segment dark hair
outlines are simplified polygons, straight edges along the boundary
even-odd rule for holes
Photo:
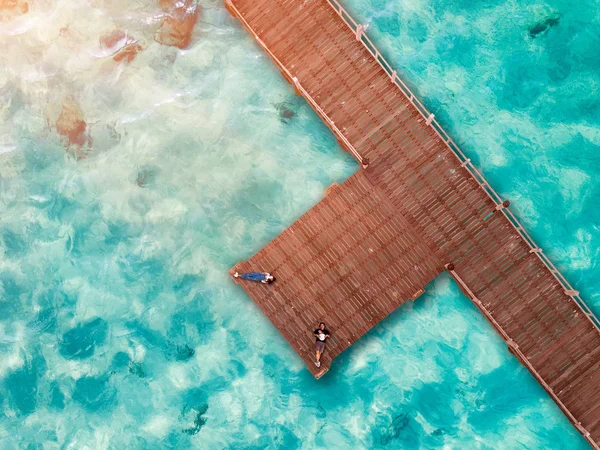
[[[322,325],[326,326],[327,325],[323,322],[321,322],[320,321],[319,326]]]
[[[273,275],[271,279],[267,279],[267,283],[270,284],[274,282],[275,280],[276,282],[276,279]]]

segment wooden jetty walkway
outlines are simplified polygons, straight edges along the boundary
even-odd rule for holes
[[[500,197],[392,69],[365,34],[364,29],[334,0],[226,0],[226,6],[264,49],[299,95],[303,96],[332,131],[342,147],[356,158],[363,168],[343,184],[330,188],[324,199],[254,257],[231,270],[257,270],[274,272],[279,279],[272,285],[240,283],[318,378],[326,372],[332,360],[401,304],[420,295],[425,285],[446,269],[508,344],[509,349],[529,370],[593,447],[600,450],[600,322],[533,240]],[[319,370],[313,365],[313,330],[322,319],[333,333]]]

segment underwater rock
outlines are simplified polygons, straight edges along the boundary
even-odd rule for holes
[[[160,7],[167,14],[155,36],[155,40],[163,45],[176,47],[182,49],[187,48],[191,41],[191,36],[200,14],[200,7],[192,0],[160,0]]]
[[[8,229],[4,229],[0,234],[0,241],[3,245],[5,250],[5,254],[10,257],[13,256],[20,256],[27,252],[27,246],[23,238],[18,234]]]
[[[194,435],[198,433],[205,424],[207,420],[204,416],[208,409],[208,397],[205,391],[200,388],[193,388],[184,393],[183,399],[183,404],[184,404],[181,415],[182,421],[190,424],[191,426],[181,430],[184,433],[190,435]]]
[[[295,112],[291,110],[286,107],[282,107],[280,110],[280,116],[283,121],[286,121],[286,119],[290,119],[294,117],[295,116]]]
[[[29,11],[29,7],[28,2],[20,0],[0,0],[0,22],[6,21],[10,20],[13,16],[25,14]]]
[[[287,104],[282,102],[283,103],[278,103],[274,105],[278,111],[281,122],[288,124],[291,119],[296,115],[296,112],[292,109],[290,105]]]
[[[92,412],[101,411],[105,412],[112,408],[116,403],[116,389],[110,384],[108,376],[100,377],[82,377],[76,381],[72,397],[76,402],[80,404],[88,411]]]
[[[189,435],[193,435],[197,434],[206,423],[207,419],[202,416],[207,412],[208,408],[208,404],[204,404],[200,406],[194,406],[186,405],[183,410],[182,413],[184,420],[190,420],[191,418],[192,425],[191,427],[183,429],[182,432]]]
[[[150,186],[154,183],[157,173],[156,169],[147,167],[141,169],[137,172],[136,183],[138,187],[144,188]]]
[[[80,148],[86,147],[91,145],[91,138],[87,131],[87,124],[83,118],[83,114],[74,99],[68,99],[63,103],[61,112],[55,124],[58,134],[66,138],[69,145]],[[81,156],[79,152],[77,156]]]
[[[104,50],[111,53],[115,53],[125,46],[129,42],[129,38],[126,32],[122,30],[117,29],[110,32],[100,36],[99,41],[102,48]]]
[[[137,335],[141,339],[149,346],[161,348],[164,352],[165,357],[169,360],[174,361],[189,361],[195,354],[195,349],[187,344],[185,343],[176,343],[164,337],[160,332],[151,329],[138,322],[134,321],[127,323],[127,326],[135,331]]]
[[[176,348],[175,358],[179,361],[186,361],[188,360],[195,355],[195,350],[186,344],[182,345],[177,345]]]
[[[117,352],[114,356],[110,366],[113,372],[118,371],[126,367],[129,367],[131,360],[128,354],[124,352]]]
[[[142,51],[143,47],[135,42],[134,42],[127,45],[116,54],[113,56],[113,60],[117,62],[124,61],[127,63],[131,63],[138,53]]]
[[[102,49],[113,55],[113,60],[117,62],[124,61],[127,63],[131,62],[143,48],[140,44],[138,44],[136,39],[130,36],[123,30],[116,29],[109,33],[102,35],[99,39]]]
[[[32,413],[36,410],[38,402],[38,380],[42,378],[46,371],[46,362],[43,357],[39,356],[27,361],[22,368],[20,368],[9,374],[5,379],[4,384],[11,406],[16,409],[19,413],[26,416]]]
[[[128,366],[129,373],[136,376],[140,378],[144,378],[147,376],[146,372],[142,363],[131,361]]]
[[[547,18],[543,21],[539,22],[529,29],[529,33],[531,38],[535,38],[539,35],[544,33],[551,28],[559,24],[560,20],[560,15],[556,15]]]
[[[390,443],[390,442],[399,438],[406,432],[406,430],[410,425],[411,420],[407,413],[402,413],[393,417],[392,423],[388,427],[386,431],[380,438],[380,442],[382,445],[386,445]]]
[[[66,359],[85,359],[93,355],[97,346],[103,345],[106,339],[108,328],[108,323],[99,317],[88,322],[79,324],[75,327],[64,333],[60,345],[60,352]]]

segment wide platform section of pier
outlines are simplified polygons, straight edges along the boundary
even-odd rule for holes
[[[267,270],[277,276],[277,281],[270,285],[240,279],[236,279],[301,357],[315,376],[319,377],[327,371],[332,360],[404,302],[418,297],[427,283],[444,270],[444,266],[393,207],[387,198],[371,185],[363,172],[358,172],[342,184],[332,186],[323,200],[248,261],[235,266],[231,271],[248,272],[258,269]],[[314,337],[312,333],[320,321],[324,321],[331,333],[320,369],[315,366]]]

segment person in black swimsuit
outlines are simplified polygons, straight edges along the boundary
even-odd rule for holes
[[[327,330],[324,322],[320,322],[319,326],[314,332],[316,340],[315,346],[316,356],[316,360],[315,365],[319,368],[321,364],[320,362],[320,358],[323,352],[324,352],[326,339],[330,338],[330,332]]]

